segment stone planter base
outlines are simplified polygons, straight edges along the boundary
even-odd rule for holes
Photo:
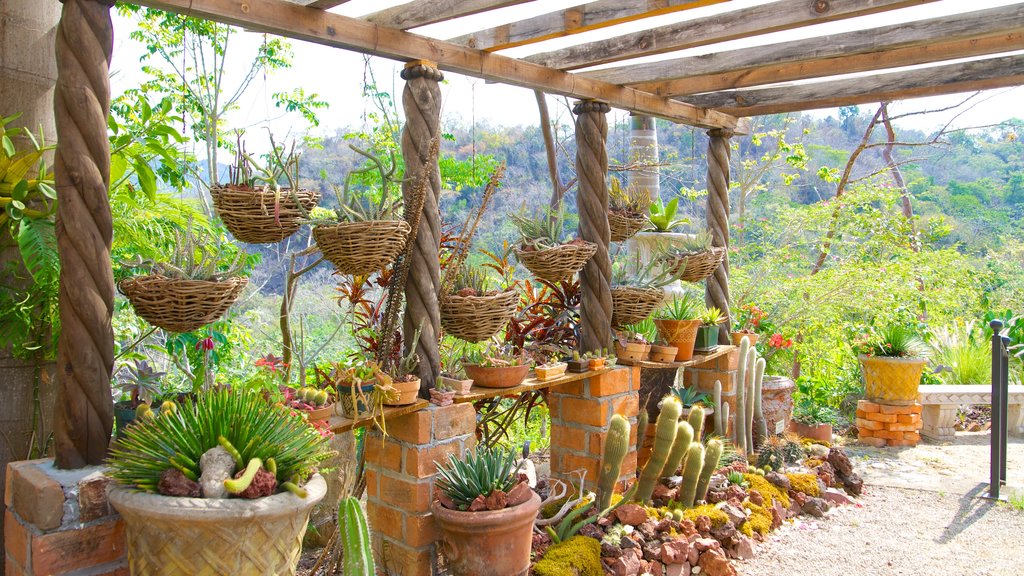
[[[911,405],[900,405],[877,403],[864,400],[859,400],[856,412],[856,422],[860,444],[878,447],[889,446],[903,447],[916,446],[921,439],[920,432],[922,425],[922,406],[919,402]]]

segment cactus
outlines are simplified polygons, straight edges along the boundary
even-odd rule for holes
[[[174,412],[177,410],[177,406],[174,402],[170,400],[166,400],[161,404],[160,409],[161,414],[169,414]]]
[[[637,432],[636,448],[638,455],[643,446],[649,421],[649,416],[645,405],[645,406],[641,408],[640,413],[638,417]]]
[[[297,483],[292,481],[286,481],[281,484],[281,488],[290,492],[300,498],[305,498],[308,496],[308,492],[303,488],[297,485]]]
[[[152,417],[155,415],[149,404],[145,403],[140,403],[136,409],[135,415],[136,419],[142,420],[143,419]]]
[[[643,502],[648,501],[664,467],[674,443],[677,430],[677,425],[682,409],[681,405],[675,397],[666,397],[655,425],[655,437],[652,453],[640,476],[635,497],[636,501]]]
[[[246,467],[242,476],[236,479],[225,479],[224,485],[228,492],[236,495],[242,492],[249,487],[263,464],[261,458],[252,458]]]
[[[722,438],[726,437],[725,433],[728,431],[728,427],[730,411],[730,405],[727,403],[722,403],[722,411],[721,420],[723,429],[722,432]]]
[[[762,408],[762,385],[766,362],[764,358],[758,358],[756,362],[754,381],[754,420],[756,424],[758,432],[758,437],[762,443],[768,435],[767,425]]]
[[[718,439],[712,439],[707,445],[704,454],[703,464],[696,490],[695,501],[701,501],[705,500],[711,476],[717,467],[724,449],[723,443]]]
[[[746,377],[746,381],[744,393],[745,403],[745,417],[746,415],[745,428],[746,435],[745,442],[745,450],[748,455],[754,452],[753,432],[754,420],[754,381],[756,369],[757,354],[755,349],[752,348],[748,353],[747,360]]]
[[[604,451],[598,485],[598,495],[599,509],[603,510],[609,507],[612,495],[621,470],[621,465],[629,449],[630,424],[625,418],[617,414],[612,417],[605,443]]]
[[[705,413],[703,407],[699,405],[693,405],[690,409],[688,421],[693,431],[693,438],[695,441],[700,442],[702,437],[703,427],[705,419]]]
[[[746,370],[747,364],[746,360],[748,352],[750,348],[750,341],[745,335],[740,341],[738,367],[736,385],[736,408],[734,432],[732,439],[735,445],[742,451],[746,451],[745,442],[746,435],[745,428],[746,417],[745,414],[745,392]]]
[[[714,410],[713,419],[715,436],[724,437],[725,431],[725,427],[727,424],[727,419],[723,420],[722,404],[721,400],[722,388],[721,380],[716,380],[713,389],[713,404]]]
[[[688,449],[683,472],[683,479],[679,496],[680,502],[684,508],[689,508],[693,506],[699,480],[703,466],[704,448],[702,444],[694,442]]]
[[[676,471],[680,468],[685,457],[688,449],[694,437],[694,431],[688,422],[680,422],[677,427],[676,436],[668,459],[660,475],[661,477],[665,477],[675,475]]]
[[[368,526],[357,498],[349,496],[343,499],[339,505],[338,520],[343,548],[343,576],[373,576],[375,571]]]
[[[245,467],[245,463],[237,449],[231,443],[225,436],[218,436],[218,442],[233,458],[235,460],[236,468],[241,469]]]

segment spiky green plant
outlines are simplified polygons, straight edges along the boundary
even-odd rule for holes
[[[466,290],[471,290],[475,292],[475,295],[481,296],[487,293],[490,284],[489,279],[486,273],[483,269],[472,267],[464,264],[458,271],[453,282],[453,291],[456,293]]]
[[[521,240],[524,245],[532,246],[539,250],[558,246],[562,244],[562,235],[564,219],[564,210],[561,206],[556,209],[549,208],[530,214],[526,213],[525,205],[520,212],[507,214],[509,218],[520,233]]]
[[[685,292],[680,296],[674,296],[668,303],[655,313],[655,318],[661,319],[680,320],[691,320],[696,319],[699,313],[700,301],[690,292]]]
[[[895,324],[876,329],[867,335],[866,339],[855,344],[855,348],[858,352],[869,356],[890,357],[920,357],[925,355],[926,349],[925,344],[912,328],[899,324]]]
[[[980,330],[975,330],[975,323],[971,321],[966,323],[960,323],[935,329],[929,335],[929,344],[932,362],[935,366],[935,372],[945,384],[973,384],[984,383],[990,378],[992,353],[990,344]]]
[[[161,475],[168,468],[177,468],[190,477],[200,476],[199,459],[206,451],[221,444],[218,439],[222,437],[238,450],[240,461],[249,462],[256,458],[265,461],[272,459],[276,464],[276,474],[279,482],[294,480],[303,481],[316,471],[320,463],[332,455],[325,438],[287,408],[270,404],[257,392],[218,388],[198,394],[194,399],[188,399],[174,410],[138,420],[124,431],[124,436],[113,443],[108,461],[109,474],[121,484],[154,493]]]
[[[710,396],[705,392],[700,391],[696,386],[687,387],[683,386],[675,386],[669,389],[673,395],[681,402],[685,409],[700,403],[706,403]]]
[[[344,549],[343,560],[343,576],[372,576],[376,574],[368,526],[357,498],[350,496],[343,499],[339,506],[338,521]]]
[[[659,197],[649,205],[648,219],[656,232],[669,232],[681,225],[690,222],[685,218],[676,218],[679,202],[679,196],[672,199],[665,205]]]
[[[462,459],[450,453],[447,464],[438,467],[438,475],[435,485],[454,502],[459,510],[466,510],[478,496],[488,497],[494,490],[510,491],[517,483],[517,474],[522,464],[516,465],[516,453],[499,448],[479,448],[475,451],[467,452]]]
[[[725,319],[721,309],[712,306],[705,309],[699,316],[699,318],[704,326],[716,326],[722,323]]]

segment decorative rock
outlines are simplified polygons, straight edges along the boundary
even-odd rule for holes
[[[819,481],[823,483],[827,488],[836,485],[836,475],[834,470],[830,463],[826,461],[821,463],[820,465],[814,468],[814,471],[818,477]]]
[[[779,502],[775,501],[770,509],[772,516],[772,520],[771,529],[774,530],[782,526],[786,516],[786,511]]]
[[[666,565],[665,576],[691,576],[691,569],[689,563],[685,563],[681,564]]]
[[[670,488],[677,488],[681,485],[682,481],[682,476],[668,476],[670,477],[663,478],[662,481],[664,484]]]
[[[507,507],[513,507],[526,502],[532,498],[533,492],[528,483],[520,482],[508,492]]]
[[[754,558],[754,549],[752,540],[744,535],[739,535],[736,541],[736,545],[733,549],[737,558],[743,560],[748,560]]]
[[[709,549],[702,553],[697,564],[701,569],[701,573],[711,576],[736,576],[736,571],[722,551],[715,549]]]
[[[227,498],[228,494],[223,482],[232,477],[235,469],[235,461],[229,452],[221,446],[217,446],[206,451],[200,458],[200,464],[201,475],[199,480],[204,498]]]
[[[484,504],[487,510],[493,511],[498,510],[502,510],[508,507],[509,501],[508,494],[502,490],[498,489],[494,489],[484,500]]]
[[[656,538],[658,533],[657,528],[657,521],[649,518],[637,527],[638,531],[644,536],[645,540],[651,540]]]
[[[689,542],[680,539],[667,542],[661,545],[660,554],[660,560],[666,564],[681,564],[686,563],[690,550]]]
[[[694,522],[688,519],[685,519],[679,522],[679,526],[678,532],[684,535],[688,539],[698,534]]]
[[[770,472],[765,475],[765,479],[780,489],[788,491],[791,487],[791,483],[788,477],[777,472]]]
[[[161,474],[158,484],[157,489],[159,493],[166,496],[185,497],[199,497],[201,492],[199,483],[193,481],[189,479],[179,470],[175,468],[169,468]]]
[[[652,495],[652,500],[661,500],[665,501],[676,500],[678,497],[678,488],[670,488],[658,483],[654,489]]]
[[[742,524],[747,518],[743,508],[738,507],[728,503],[722,503],[717,506],[717,508],[726,514],[730,522],[737,526]]]
[[[805,514],[817,517],[823,517],[824,513],[827,509],[827,504],[823,498],[811,497],[806,499],[805,503],[801,506],[801,511]]]
[[[853,500],[843,492],[834,488],[829,488],[823,495],[824,500],[836,505],[846,505],[853,504]]]
[[[728,480],[726,476],[722,474],[714,474],[710,477],[709,484],[709,490],[713,490],[717,491],[726,489],[728,485]]]
[[[844,490],[849,494],[853,496],[860,496],[862,492],[864,483],[862,478],[857,473],[851,473],[850,475],[842,479]]]
[[[274,494],[276,492],[277,484],[276,476],[261,467],[257,472],[253,480],[247,488],[238,494],[239,497],[250,499],[260,498]],[[239,470],[236,474],[236,478],[240,477],[244,474],[244,470]]]
[[[807,495],[801,492],[790,490],[788,494],[791,500],[797,504],[802,507],[807,499]]]
[[[699,557],[699,552],[692,542],[688,552],[687,557],[687,561],[689,565],[696,567]]]
[[[609,558],[617,558],[623,554],[623,550],[619,547],[612,544],[601,542],[601,556]]]
[[[820,444],[812,444],[807,447],[807,452],[811,455],[816,458],[823,459],[827,458],[830,448]]]
[[[637,548],[639,545],[632,539],[628,537],[624,536],[620,540],[620,546],[623,550]]]
[[[592,523],[583,526],[579,531],[579,535],[590,537],[595,539],[600,540],[604,535],[603,531],[598,527]]]
[[[697,516],[695,520],[695,525],[696,531],[702,534],[708,534],[711,529],[711,523],[710,519],[706,516]]]
[[[621,523],[633,526],[638,526],[647,520],[648,516],[646,510],[640,506],[634,503],[629,503],[621,506],[615,510],[614,514]]]
[[[692,543],[698,552],[702,553],[708,550],[722,548],[718,540],[711,538],[698,538]]]
[[[838,447],[834,447],[829,450],[827,457],[827,460],[835,471],[840,477],[844,477],[848,476],[853,472],[853,468],[848,456],[842,448]]]
[[[612,560],[609,566],[611,573],[616,576],[637,576],[640,572],[640,560],[635,556],[631,554],[624,554]]]
[[[752,489],[748,493],[748,498],[750,502],[758,506],[764,506],[764,499],[761,493],[757,490]]]
[[[747,494],[745,490],[740,486],[734,484],[729,486],[726,490],[725,494],[726,496],[726,500],[730,500],[734,499],[741,502],[746,498]]]

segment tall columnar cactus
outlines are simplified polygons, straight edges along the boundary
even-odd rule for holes
[[[717,467],[724,449],[723,443],[718,439],[714,439],[709,441],[705,449],[702,469],[700,475],[696,488],[695,501],[702,501],[706,499],[706,494],[708,490],[710,478]]]
[[[641,409],[638,417],[636,447],[637,453],[639,454],[643,447],[648,426],[649,420],[649,416],[645,405]]]
[[[683,472],[683,479],[679,495],[679,500],[683,507],[688,508],[693,506],[702,469],[703,469],[704,451],[703,445],[698,442],[694,442],[688,449]]]
[[[730,412],[730,404],[722,402],[722,412],[721,416],[722,428],[722,437],[725,437],[725,433],[727,432]]]
[[[750,347],[750,341],[745,335],[741,340],[739,351],[739,355],[736,388],[736,413],[734,417],[735,421],[733,440],[735,445],[741,450],[746,451],[746,446],[745,442],[746,434],[745,425],[746,421],[745,408],[745,388],[747,365],[747,357]]]
[[[655,437],[652,453],[640,476],[635,497],[636,501],[643,502],[650,500],[654,488],[670,454],[677,431],[677,425],[682,409],[680,402],[673,396],[668,396],[662,403],[661,411],[655,425]]]
[[[669,456],[664,467],[660,473],[660,477],[665,477],[674,475],[681,466],[687,451],[694,437],[694,431],[688,422],[680,422],[677,427],[677,433]]]
[[[693,431],[693,437],[695,441],[700,442],[703,434],[703,427],[705,419],[705,413],[703,407],[699,405],[693,405],[690,409],[688,421]]]
[[[758,432],[758,437],[763,444],[768,435],[767,425],[762,408],[762,385],[766,362],[765,358],[758,358],[756,362],[754,382],[754,418]]]
[[[609,507],[612,495],[621,470],[621,465],[630,447],[630,424],[623,416],[616,414],[611,420],[605,444],[598,484],[599,511]]]
[[[744,393],[745,401],[745,414],[746,418],[745,427],[746,436],[745,443],[745,448],[747,455],[754,452],[753,432],[754,424],[754,409],[755,405],[754,382],[755,377],[757,356],[756,349],[751,348],[747,355],[746,382]]]
[[[343,499],[339,506],[339,516],[338,521],[343,548],[343,576],[374,576],[376,572],[371,547],[371,542],[367,523],[359,504],[359,500],[351,496]]]
[[[715,434],[720,437],[724,437],[727,424],[727,415],[723,415],[723,408],[721,399],[722,389],[722,385],[720,380],[716,380],[713,389],[713,403],[714,411],[713,418]]]

